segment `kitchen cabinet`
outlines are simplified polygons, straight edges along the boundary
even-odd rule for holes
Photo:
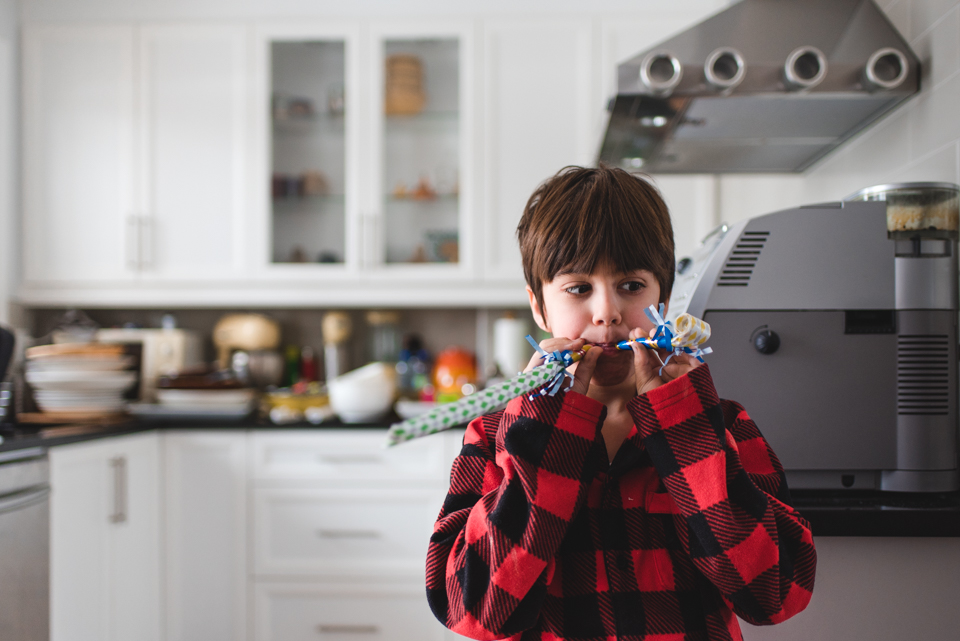
[[[247,433],[241,430],[195,431],[168,431],[163,434],[164,540],[164,604],[167,641],[186,641],[196,639],[215,639],[227,641],[242,641],[247,638],[247,573],[246,569],[247,539]]]
[[[51,487],[51,637],[52,641],[125,640],[161,641],[160,590],[160,465],[159,436],[152,432],[55,447],[50,451]]]
[[[267,280],[288,279],[310,280],[332,289],[360,281],[407,283],[413,278],[424,281],[468,282],[474,270],[474,104],[473,35],[470,23],[432,23],[426,20],[415,25],[366,23],[262,26],[257,34],[257,175],[258,238],[264,239],[259,252]]]
[[[123,283],[134,278],[136,258],[135,238],[127,238],[128,222],[134,214],[134,34],[132,28],[119,26],[76,27],[24,28],[23,39],[23,186],[24,280],[31,284],[64,281]]]
[[[454,638],[431,614],[423,590],[423,565],[430,535],[448,486],[450,464],[460,448],[462,430],[383,449],[386,430],[325,430],[321,432],[288,431],[254,432],[251,439],[252,487],[253,628],[255,641],[275,641],[337,635],[399,641]]]
[[[133,282],[219,280],[235,278],[244,268],[246,137],[248,95],[246,86],[247,50],[246,29],[239,26],[39,26],[24,28],[24,278],[26,287],[77,285],[122,286]]]
[[[485,193],[483,262],[485,279],[518,283],[522,292],[523,278],[516,229],[527,200],[538,184],[565,166],[572,164],[588,165],[594,162],[599,138],[594,137],[597,114],[592,27],[590,20],[511,20],[487,22],[484,31],[485,72],[484,85],[485,138],[484,160]]]

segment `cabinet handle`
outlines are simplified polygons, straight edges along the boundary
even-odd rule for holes
[[[332,464],[378,464],[382,463],[382,458],[375,455],[318,455],[320,462]]]
[[[154,269],[155,223],[154,217],[145,216],[141,218],[140,253],[141,256],[140,265],[141,270]]]
[[[326,529],[320,529],[315,532],[320,538],[337,539],[381,539],[381,532],[370,530],[348,530]]]
[[[116,524],[126,522],[127,518],[127,462],[125,457],[121,456],[110,459],[110,463],[113,474],[113,512],[109,518],[110,522]]]
[[[380,630],[379,626],[374,625],[342,624],[320,624],[316,626],[317,633],[326,634],[377,634]]]
[[[133,215],[127,216],[126,235],[126,262],[129,269],[136,271],[140,269],[140,217]]]

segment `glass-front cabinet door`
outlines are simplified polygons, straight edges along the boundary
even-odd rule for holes
[[[260,32],[262,71],[261,103],[262,164],[260,201],[267,213],[262,227],[268,264],[275,266],[324,265],[337,271],[346,271],[358,263],[357,251],[352,249],[356,203],[356,172],[358,104],[354,60],[359,39],[354,29],[328,29],[304,26],[265,28]],[[287,267],[301,272],[305,268]]]
[[[461,25],[391,25],[361,24],[335,29],[327,25],[286,25],[260,28],[260,164],[258,181],[263,254],[271,273],[307,278],[322,274],[327,284],[356,277],[457,278],[470,262],[469,221],[471,111],[469,107],[470,30]]]
[[[371,262],[387,273],[457,274],[468,261],[465,224],[469,169],[468,131],[470,111],[466,94],[469,52],[469,39],[467,31],[455,27],[425,30],[421,27],[411,31],[373,29],[371,39],[375,54],[372,58],[375,67],[370,74],[373,79],[374,148],[372,173],[378,201],[371,204],[376,232],[368,245],[375,254]]]

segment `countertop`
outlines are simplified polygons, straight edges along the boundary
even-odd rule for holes
[[[815,536],[834,537],[960,537],[960,492],[936,493],[909,493],[870,491],[792,490],[793,504],[810,523]],[[40,434],[35,428],[29,431],[17,430],[8,425],[0,426],[4,441],[0,445],[0,460],[8,453],[29,448],[44,448],[153,430],[175,429],[296,430],[324,430],[334,428],[363,429],[382,429],[393,420],[372,424],[346,424],[334,421],[320,425],[298,424],[279,426],[253,419],[241,421],[194,421],[189,423],[170,421],[145,422],[133,420],[125,423],[103,426],[81,433],[70,433],[66,430],[50,430]]]

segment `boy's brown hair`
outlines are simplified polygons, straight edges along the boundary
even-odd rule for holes
[[[659,191],[645,179],[620,169],[601,164],[598,168],[567,166],[541,184],[528,200],[517,230],[525,279],[532,290],[542,314],[546,315],[543,302],[543,285],[563,273],[592,273],[605,262],[618,272],[626,273],[635,270],[649,270],[656,278],[660,287],[660,302],[666,302],[672,289],[675,267],[673,231],[667,207]]]

